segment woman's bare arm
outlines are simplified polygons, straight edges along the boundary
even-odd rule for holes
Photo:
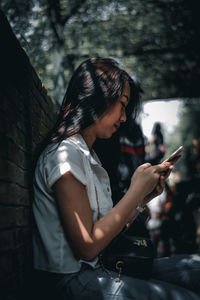
[[[85,186],[81,183],[69,172],[65,174],[55,183],[53,187],[58,205],[64,229],[71,244],[76,254],[81,258],[86,260],[90,260],[97,256],[100,251],[105,248],[108,244],[122,229],[129,220],[138,214],[135,208],[139,205],[143,205],[143,201],[146,195],[152,191],[156,186],[160,176],[160,173],[169,168],[169,162],[161,165],[151,167],[147,164],[140,166],[133,176],[132,183],[126,194],[108,214],[96,222],[94,223],[92,218],[92,214]]]

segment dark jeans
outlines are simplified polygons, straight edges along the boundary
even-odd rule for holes
[[[89,266],[83,263],[82,269],[77,273],[68,275],[64,275],[62,279],[58,281],[56,289],[56,299],[59,300],[84,300],[109,300],[113,299],[118,300],[126,300],[130,299],[141,300],[155,300],[159,299],[168,300],[200,300],[200,273],[200,254],[196,254],[192,255],[178,255],[170,257],[160,258],[154,260],[152,278],[149,280],[144,280],[122,275],[120,283],[110,279],[107,273],[100,267],[93,269]],[[117,277],[117,273],[112,272],[113,277]]]

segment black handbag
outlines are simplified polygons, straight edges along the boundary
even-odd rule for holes
[[[120,275],[123,274],[143,279],[147,279],[151,277],[153,260],[154,256],[154,250],[153,245],[150,239],[146,237],[138,237],[129,235],[125,232],[121,232],[104,250],[100,255],[100,262],[103,268],[114,271],[118,272],[119,276],[118,281],[120,280]]]
[[[102,252],[99,257],[99,260],[102,267],[108,274],[111,279],[115,279],[116,281],[120,281],[121,274],[125,274],[131,276],[143,279],[147,279],[150,278],[152,271],[152,267],[154,255],[154,250],[153,245],[150,239],[146,237],[139,237],[127,234],[130,228],[125,228],[120,234],[114,238],[111,242]],[[100,218],[100,211],[99,206],[98,195],[95,187],[96,194],[97,206],[98,210],[97,217],[98,221]],[[118,271],[118,278],[113,278],[108,270],[114,271]]]

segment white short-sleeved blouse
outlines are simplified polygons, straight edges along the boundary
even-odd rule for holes
[[[71,273],[79,271],[81,267],[82,260],[74,256],[73,252],[69,244],[65,233],[61,224],[52,188],[52,185],[65,173],[69,171],[83,184],[85,185],[93,215],[93,220],[96,221],[98,209],[97,198],[98,197],[100,212],[101,217],[107,214],[112,207],[111,191],[109,178],[107,173],[101,164],[97,156],[93,150],[90,152],[84,140],[79,133],[57,144],[50,144],[41,155],[39,159],[36,167],[34,185],[34,194],[33,209],[35,224],[33,234],[34,267],[41,270],[59,273]],[[98,259],[96,258],[90,262],[84,261],[94,267],[97,265]]]

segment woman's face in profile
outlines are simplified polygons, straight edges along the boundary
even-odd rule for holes
[[[130,97],[130,87],[128,82],[125,82],[124,87],[122,94],[119,99],[106,110],[99,119],[94,125],[94,129],[96,133],[96,137],[99,138],[110,138],[114,132],[118,131],[117,130],[120,126],[121,122],[126,122],[126,108],[128,104]]]

